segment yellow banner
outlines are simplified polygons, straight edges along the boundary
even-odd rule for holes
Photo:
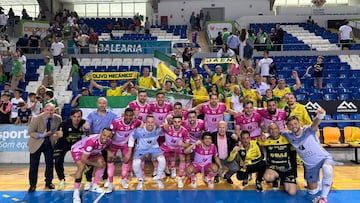
[[[202,64],[229,64],[229,63],[233,64],[237,64],[237,61],[235,59],[231,58],[204,58],[202,62]]]
[[[135,79],[137,78],[139,73],[137,72],[90,72],[92,73],[87,73],[85,77],[85,80],[90,80],[91,78],[94,80],[124,80]]]

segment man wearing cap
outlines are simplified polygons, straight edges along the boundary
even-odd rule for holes
[[[79,102],[79,99],[83,96],[90,96],[89,91],[86,87],[82,87],[81,92],[75,97],[74,98],[71,103],[71,107],[75,107],[78,106]]]

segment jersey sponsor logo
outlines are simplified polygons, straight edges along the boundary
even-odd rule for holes
[[[92,146],[87,146],[86,149],[87,152],[91,152],[93,148]]]
[[[313,113],[314,111],[315,113],[318,108],[323,108],[316,102],[312,102],[310,101],[306,103],[305,106],[308,111]]]
[[[352,102],[343,101],[337,108],[337,112],[344,112],[346,113],[351,112],[349,113],[353,112],[357,112],[358,110],[357,106]]]

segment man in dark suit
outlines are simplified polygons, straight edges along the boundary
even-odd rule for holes
[[[227,131],[227,123],[221,120],[218,124],[218,129],[217,131],[212,133],[212,141],[215,145],[217,147],[218,155],[220,159],[222,165],[227,167],[228,171],[223,175],[223,170],[224,169],[220,168],[221,173],[216,176],[215,175],[214,181],[215,183],[219,182],[219,175],[223,176],[227,181],[229,184],[233,184],[231,177],[235,172],[239,170],[239,165],[235,158],[232,162],[228,162],[227,159],[230,154],[231,150],[235,147],[238,142],[238,137],[234,134],[230,132]]]
[[[55,108],[54,104],[49,103],[45,105],[44,112],[37,116],[32,119],[29,125],[28,130],[29,138],[28,142],[28,146],[30,154],[30,159],[29,178],[30,186],[27,192],[35,192],[36,188],[38,174],[38,170],[41,153],[44,153],[46,167],[45,172],[45,187],[49,189],[54,189],[55,187],[52,182],[53,176],[53,147],[57,138],[62,137],[62,133],[61,128],[59,131],[59,127],[62,121],[61,116],[54,114]]]

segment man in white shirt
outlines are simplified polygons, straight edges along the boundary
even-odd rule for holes
[[[273,59],[271,58],[269,58],[269,51],[265,50],[263,54],[264,59],[263,57],[261,60],[256,60],[256,68],[255,72],[258,73],[260,73],[262,77],[265,77],[268,81],[270,74],[270,64],[273,63]]]
[[[62,70],[63,67],[63,63],[62,58],[65,50],[64,48],[64,44],[58,40],[55,36],[54,41],[51,46],[51,54],[52,54],[55,66],[57,66],[59,62]]]
[[[353,34],[352,29],[348,24],[350,23],[347,21],[345,21],[344,25],[342,25],[339,29],[339,35],[338,40],[339,38],[339,43],[341,44],[342,50],[349,50],[350,48],[350,44],[352,40]]]

